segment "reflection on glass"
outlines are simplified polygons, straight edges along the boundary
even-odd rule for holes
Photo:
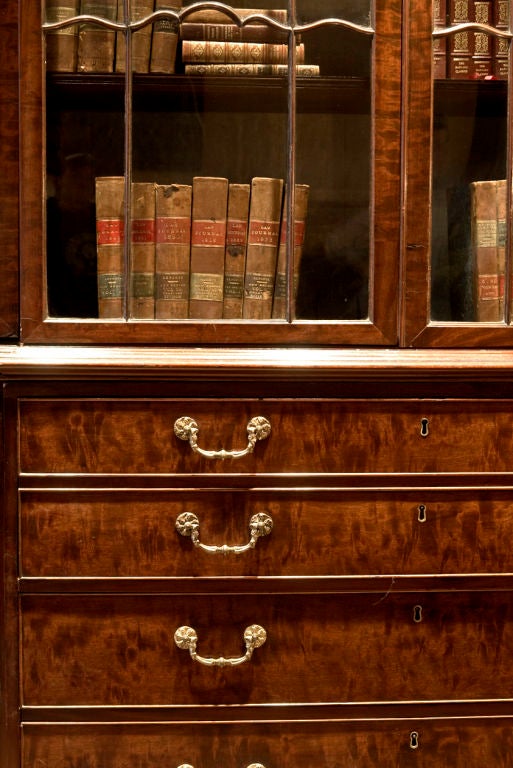
[[[506,82],[510,40],[474,26],[434,37],[433,59],[434,87],[431,277],[431,316],[436,321],[504,321],[504,285],[506,238],[507,97]],[[496,27],[498,31],[507,29],[508,18],[504,16],[505,4],[498,0],[473,4],[465,1],[451,5],[450,26],[474,21]],[[434,31],[444,28],[444,16],[438,4],[435,8]],[[475,4],[475,15],[470,14]]]

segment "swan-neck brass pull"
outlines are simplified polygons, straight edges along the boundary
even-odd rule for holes
[[[264,768],[266,767],[262,765],[264,764],[257,763],[253,763],[249,765],[248,764],[247,768]],[[192,768],[194,767],[189,764],[183,764],[179,766],[177,767],[179,768]]]
[[[206,458],[213,459],[240,458],[245,456],[253,452],[256,442],[267,438],[271,431],[271,424],[265,417],[259,416],[254,417],[248,422],[247,427],[248,444],[244,449],[238,450],[228,450],[222,449],[215,451],[210,451],[200,448],[198,444],[198,437],[199,427],[196,421],[190,417],[184,416],[176,420],[174,426],[174,432],[177,438],[184,441],[188,441],[193,451]]]
[[[258,539],[271,533],[273,526],[273,520],[269,515],[263,512],[255,514],[251,517],[249,522],[250,538],[249,542],[243,545],[229,545],[225,544],[217,546],[203,544],[199,539],[199,530],[200,524],[199,519],[193,512],[184,512],[177,517],[175,527],[180,534],[185,537],[190,536],[194,546],[210,553],[220,553],[224,554],[233,553],[237,554],[242,553],[254,548]]]
[[[230,666],[237,666],[250,660],[254,650],[264,644],[267,636],[264,628],[255,624],[246,628],[244,632],[244,640],[246,648],[246,652],[243,656],[231,658],[219,657],[211,658],[203,657],[196,653],[196,649],[198,638],[196,631],[191,627],[185,626],[179,627],[176,631],[174,636],[175,644],[181,649],[189,650],[190,655],[193,660],[206,666],[217,666],[221,667]]]

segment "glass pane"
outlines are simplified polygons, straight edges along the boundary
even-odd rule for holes
[[[448,0],[447,8],[442,0],[435,4],[434,31],[434,111],[433,134],[431,315],[434,321],[504,321],[504,279],[506,246],[507,84],[509,40],[499,32],[508,29],[509,13],[507,0]],[[468,22],[495,26],[499,34],[493,35],[477,27],[437,36],[437,30]]]

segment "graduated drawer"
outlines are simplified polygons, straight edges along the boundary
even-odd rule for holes
[[[513,592],[415,593],[332,594],[146,595],[22,596],[22,695],[24,706],[151,705],[255,704],[437,700],[505,699],[513,689]],[[180,647],[174,640],[177,629],[181,646],[196,633],[196,651],[211,667],[193,659],[187,647]],[[263,629],[267,634],[267,640],[251,654],[253,637],[263,640]]]
[[[319,473],[500,472],[511,471],[513,454],[512,405],[511,401],[347,400],[272,400],[67,399],[54,400],[22,399],[19,404],[19,468],[22,473],[210,473]],[[198,446],[207,451],[244,451],[247,446],[247,426],[253,417],[263,417],[271,423],[271,435],[255,444],[254,452],[240,458],[210,459],[194,453],[190,445],[177,437],[174,431],[175,422],[186,415],[198,424]]]
[[[247,575],[317,575],[513,573],[513,491],[441,490],[389,491],[307,490],[286,491],[156,490],[125,491],[27,490],[20,492],[20,575],[27,577],[123,577]],[[197,535],[196,547],[191,536]]]
[[[513,723],[507,717],[469,720],[403,720],[348,722],[273,723],[126,725],[25,725],[23,731],[23,768],[46,766],[53,768],[68,768],[72,766],[102,766],[106,768],[123,768],[134,765],[149,768],[176,768],[187,765],[197,768],[246,768],[257,765],[266,768],[337,768],[356,765],[366,768],[432,768],[436,766],[450,768],[506,768],[513,766]]]

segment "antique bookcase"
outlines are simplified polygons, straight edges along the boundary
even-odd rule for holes
[[[509,766],[512,762],[513,557],[511,553],[513,358],[511,351],[511,9],[509,0],[323,0],[268,0],[267,5],[124,0],[4,0],[0,14],[0,136],[2,149],[0,253],[0,374],[2,382],[2,581],[0,693],[0,768],[155,768],[290,768],[356,766]]]

